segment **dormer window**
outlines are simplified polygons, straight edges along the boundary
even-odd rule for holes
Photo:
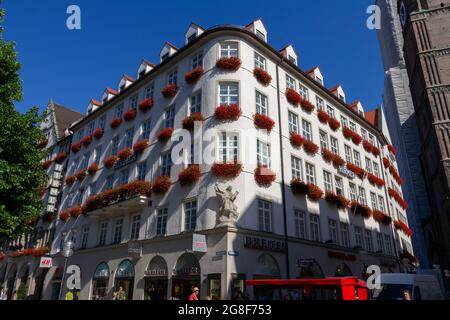
[[[198,25],[194,23],[190,23],[189,27],[185,34],[185,44],[188,44],[193,41],[204,32],[204,29]]]
[[[345,97],[343,95],[339,94],[339,99],[345,102]]]
[[[195,33],[191,35],[187,38],[187,43],[189,43],[196,39],[197,38],[197,34]]]
[[[266,41],[266,37],[264,33],[259,30],[256,30],[256,35],[261,39],[265,41]]]
[[[296,64],[296,59],[290,55],[288,55],[288,60],[293,63]]]
[[[145,74],[146,72],[144,68],[143,70],[141,70],[139,74],[139,78],[142,78]]]
[[[316,76],[315,80],[322,85],[323,85],[323,80],[321,78],[317,77]]]
[[[167,53],[161,56],[161,61],[165,61],[168,57],[169,59],[170,54],[171,53]]]
[[[120,91],[123,91],[125,88],[125,84],[124,84],[120,86]]]

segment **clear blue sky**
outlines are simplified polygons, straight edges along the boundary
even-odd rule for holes
[[[18,60],[22,63],[21,77],[24,89],[24,100],[16,105],[21,112],[34,105],[43,108],[51,98],[60,103],[84,113],[89,100],[93,98],[100,99],[104,88],[108,86],[116,88],[123,73],[135,76],[142,57],[157,63],[160,49],[166,40],[182,47],[184,34],[191,20],[206,28],[219,24],[234,24],[245,25],[261,16],[269,33],[269,44],[278,49],[291,42],[298,52],[300,68],[308,69],[319,64],[324,75],[327,88],[342,83],[346,92],[348,101],[361,100],[366,109],[371,109],[380,104],[383,82],[383,72],[378,44],[375,31],[366,28],[366,9],[374,0],[306,0],[285,2],[279,1],[246,1],[190,0],[152,1],[130,0],[126,1],[104,0],[2,0],[6,15],[4,24],[5,38],[17,42]],[[72,32],[66,28],[66,8],[72,4],[80,5],[82,14],[82,30]]]

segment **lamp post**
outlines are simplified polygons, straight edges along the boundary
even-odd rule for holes
[[[72,256],[73,254],[73,250],[74,244],[71,240],[64,242],[63,250],[62,250],[61,254],[64,258],[65,256],[64,263],[63,272],[61,286],[60,291],[60,295],[59,300],[62,300],[62,296],[64,284],[66,270],[68,258]]]

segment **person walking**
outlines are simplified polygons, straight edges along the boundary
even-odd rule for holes
[[[199,288],[198,287],[194,287],[192,290],[192,291],[191,295],[190,295],[188,300],[195,301],[195,300],[199,300],[198,296],[199,292]]]
[[[8,300],[7,299],[7,293],[6,288],[2,288],[0,291],[0,301]]]

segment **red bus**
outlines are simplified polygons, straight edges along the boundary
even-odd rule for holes
[[[300,279],[282,280],[278,279],[268,280],[249,280],[245,281],[245,286],[254,286],[254,295],[256,300],[368,300],[368,292],[366,283],[356,277],[344,277],[340,278],[306,279]]]

